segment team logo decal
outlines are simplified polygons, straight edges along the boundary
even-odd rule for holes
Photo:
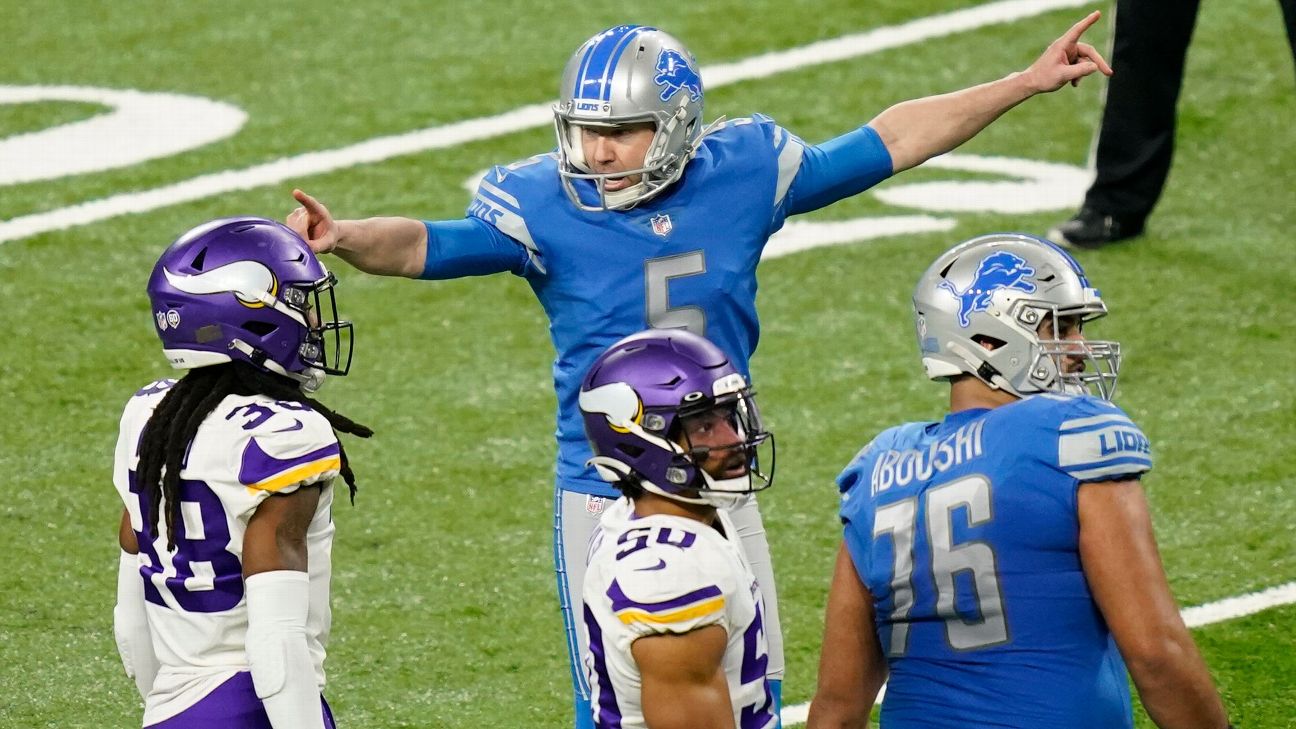
[[[629,384],[624,382],[614,382],[581,392],[578,399],[579,407],[587,413],[600,413],[606,416],[610,428],[620,433],[629,433],[632,426],[639,425],[644,416],[643,405],[637,394]]]
[[[702,79],[680,52],[664,48],[659,55],[656,66],[657,73],[654,77],[654,82],[663,88],[660,94],[661,101],[667,101],[681,89],[685,90],[694,102],[702,97]]]
[[[273,272],[261,262],[242,259],[208,271],[192,275],[175,274],[164,267],[163,272],[171,286],[186,293],[202,295],[222,293],[232,293],[240,303],[250,308],[259,308],[265,305],[260,300],[261,293],[268,293],[272,297],[277,294],[278,286]]]
[[[948,279],[940,282],[939,287],[948,291],[959,299],[959,324],[965,328],[969,326],[969,314],[976,312],[987,311],[994,293],[1003,289],[1011,289],[1029,293],[1035,293],[1037,286],[1026,279],[1036,272],[1025,260],[1009,252],[999,251],[988,256],[980,262],[974,279],[965,290],[960,292]]]
[[[664,237],[670,234],[673,229],[673,224],[669,215],[665,213],[661,213],[653,217],[650,220],[652,226],[653,232],[660,236]]]

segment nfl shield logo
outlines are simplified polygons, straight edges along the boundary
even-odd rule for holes
[[[606,499],[592,495],[586,495],[586,511],[592,515],[598,515],[603,511]]]
[[[673,228],[673,224],[669,215],[665,213],[661,213],[651,218],[651,222],[654,233],[663,237],[669,235]]]

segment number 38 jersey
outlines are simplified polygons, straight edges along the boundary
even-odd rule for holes
[[[329,587],[333,525],[331,519],[332,488],[330,482],[340,469],[340,449],[330,424],[322,415],[297,402],[278,402],[261,395],[226,397],[200,425],[181,469],[179,518],[175,526],[175,551],[168,551],[165,498],[155,531],[148,501],[137,485],[138,444],[144,427],[174,381],[165,380],[141,389],[128,403],[122,416],[115,458],[114,483],[128,513],[139,547],[139,569],[145,592],[145,609],[154,647],[161,669],[146,701],[144,725],[160,721],[185,710],[237,672],[249,670],[245,654],[247,611],[242,570],[243,539],[248,523],[259,504],[273,494],[291,492],[307,484],[324,483],[319,504],[307,534],[310,594],[307,638],[320,688],[324,685],[323,661],[330,622]]]
[[[882,712],[883,725],[901,729],[920,727],[1018,727],[1036,729],[1133,727],[1125,667],[1087,585],[1079,554],[1077,496],[1082,483],[1135,479],[1152,467],[1148,439],[1118,407],[1100,399],[1049,394],[1030,397],[995,409],[957,412],[938,423],[911,423],[887,430],[867,446],[839,477],[846,545],[856,570],[873,597],[878,636],[891,670]]]
[[[766,679],[767,651],[762,619],[763,603],[759,588],[737,538],[735,528],[724,510],[718,511],[718,529],[693,519],[663,515],[635,517],[632,502],[622,497],[607,509],[592,540],[584,586],[584,619],[590,649],[585,659],[595,723],[597,727],[646,728],[641,695],[641,676],[630,648],[635,639],[662,634],[682,634],[717,624],[729,634],[723,661],[735,723],[740,729],[763,729],[777,725]]]

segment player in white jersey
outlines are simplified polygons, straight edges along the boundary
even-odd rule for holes
[[[335,281],[302,240],[282,224],[259,218],[233,218],[211,221],[184,234],[162,254],[147,285],[155,323],[165,354],[175,368],[189,370],[182,379],[157,381],[140,390],[125,406],[115,456],[114,483],[124,504],[119,539],[122,550],[113,627],[122,659],[145,701],[143,726],[159,729],[333,729],[333,719],[321,693],[325,680],[323,664],[330,623],[329,592],[334,477],[341,474],[354,495],[354,478],[335,430],[366,437],[372,432],[308,398],[327,374],[346,375],[350,361],[350,323],[338,320],[332,289]]]
[[[595,727],[666,729],[707,728],[764,729],[779,724],[767,676],[768,650],[763,626],[764,599],[731,517],[722,507],[771,484],[773,473],[773,438],[763,427],[747,382],[715,344],[689,332],[653,330],[623,339],[599,357],[583,380],[579,400],[598,473],[624,493],[605,513],[591,541],[583,594],[583,617],[589,648],[585,661]]]

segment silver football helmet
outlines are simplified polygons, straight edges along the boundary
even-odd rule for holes
[[[1020,397],[1043,392],[1091,394],[1110,400],[1114,394],[1121,359],[1119,342],[1063,338],[1059,321],[1076,316],[1081,324],[1105,316],[1108,311],[1099,291],[1090,284],[1077,260],[1050,241],[1023,234],[1001,233],[978,237],[957,245],[938,258],[919,279],[913,298],[916,330],[923,364],[930,379],[944,379],[970,373],[989,385]],[[1051,317],[1052,325],[1044,331],[1049,337],[1041,339],[1040,326]]]
[[[554,113],[559,155],[559,171],[565,191],[574,204],[586,211],[626,210],[657,195],[681,176],[702,132],[703,89],[695,58],[681,42],[656,28],[621,24],[593,36],[575,52],[565,67]],[[643,122],[652,123],[656,131],[641,168],[613,174],[595,173],[585,160],[581,137],[582,126],[612,127]],[[609,192],[604,187],[605,180],[641,174],[641,182],[625,189]],[[597,206],[581,199],[574,183],[578,180],[592,180],[598,196]]]

